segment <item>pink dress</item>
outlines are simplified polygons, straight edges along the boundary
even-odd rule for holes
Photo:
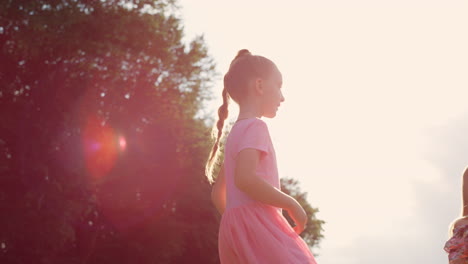
[[[226,264],[299,264],[310,263],[317,264],[306,243],[295,232],[281,213],[281,209],[261,203],[252,199],[236,187],[234,183],[235,157],[241,150],[251,148],[261,151],[261,156],[257,171],[257,175],[261,177],[276,188],[280,188],[275,152],[270,137],[266,123],[258,118],[240,120],[233,126],[226,142],[224,160],[227,196],[226,209],[222,217],[219,232],[219,251],[221,263]]]
[[[464,224],[454,228],[453,232],[453,236],[447,241],[444,247],[445,250],[448,254],[449,259],[449,263],[468,263],[468,224]]]

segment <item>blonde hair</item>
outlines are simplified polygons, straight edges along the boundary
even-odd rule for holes
[[[222,93],[223,103],[218,110],[218,120],[212,130],[212,136],[214,139],[214,143],[205,167],[205,174],[211,184],[214,180],[213,173],[213,167],[219,156],[219,152],[218,152],[220,140],[222,138],[224,123],[227,118],[229,113],[228,109],[230,98],[232,98],[237,104],[247,93],[248,82],[256,78],[268,78],[273,73],[279,71],[274,63],[270,60],[264,57],[256,55],[252,55],[250,51],[246,49],[241,49],[231,63],[228,71],[223,78],[224,86]]]

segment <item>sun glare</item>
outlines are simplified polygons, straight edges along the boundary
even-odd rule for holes
[[[121,151],[125,151],[127,144],[125,137],[121,136],[119,138],[119,143],[120,149]]]
[[[86,167],[92,179],[97,180],[101,179],[108,174],[115,165],[119,150],[124,151],[126,147],[126,141],[124,137],[117,137],[114,129],[108,125],[101,122],[96,118],[89,118],[84,129],[82,138]]]

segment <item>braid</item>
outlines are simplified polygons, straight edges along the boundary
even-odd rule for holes
[[[215,128],[213,128],[213,137],[217,136],[211,151],[207,164],[205,168],[205,173],[209,181],[209,182],[213,182],[214,178],[212,174],[213,170],[213,164],[216,159],[218,153],[219,143],[222,136],[222,132],[224,127],[224,122],[228,116],[229,111],[228,110],[229,100],[229,96],[226,88],[224,87],[223,92],[222,90],[223,103],[218,110],[218,116],[219,118],[216,124],[217,133],[215,136]]]
[[[218,110],[218,120],[215,127],[214,126],[212,136],[215,140],[205,167],[205,175],[210,183],[214,182],[213,172],[213,168],[218,159],[218,151],[223,133],[224,123],[228,115],[228,107],[229,99],[231,98],[238,104],[248,93],[247,89],[248,83],[251,80],[258,77],[266,78],[272,71],[278,71],[274,63],[265,57],[254,55],[247,49],[241,49],[231,63],[228,71],[224,77],[224,88],[222,92],[223,103]]]

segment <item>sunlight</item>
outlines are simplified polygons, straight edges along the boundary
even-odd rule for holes
[[[126,139],[122,136],[120,136],[119,139],[119,143],[120,149],[121,151],[125,151],[127,144]]]
[[[191,1],[183,1],[185,19],[189,33],[203,33],[219,66],[219,71],[224,74],[237,51],[243,48],[272,59],[278,66],[284,77],[283,91],[285,99],[275,119],[266,119],[276,151],[280,176],[298,179],[302,188],[308,192],[308,200],[320,210],[318,217],[325,220],[325,238],[321,246],[319,262],[330,263],[378,263],[363,261],[356,249],[370,249],[366,256],[381,250],[380,246],[366,244],[363,239],[367,237],[389,241],[395,236],[407,237],[407,226],[420,226],[425,206],[420,205],[424,193],[419,193],[421,186],[430,186],[436,190],[447,188],[441,179],[441,171],[426,159],[434,137],[430,131],[468,112],[465,74],[468,55],[465,47],[468,40],[460,25],[466,25],[466,7],[457,9],[439,8],[441,2],[424,5],[422,1],[401,1],[377,2],[365,1],[297,2],[287,5],[263,1],[254,2],[238,1],[233,4],[199,0],[196,4]],[[221,79],[214,88],[213,114],[221,104]],[[438,234],[436,230],[413,229],[411,235],[427,238],[431,234]],[[441,263],[440,259],[446,257],[444,252],[432,250],[431,263]],[[400,241],[393,251],[413,247]],[[231,118],[235,118],[238,109],[232,105]],[[216,12],[199,16],[208,7]],[[346,259],[335,253],[347,249]],[[258,21],[258,9],[263,10],[262,19]],[[423,243],[417,246],[431,247],[433,243]],[[235,18],[238,13],[242,13],[242,21]],[[227,21],[220,25],[209,21]]]
[[[93,180],[99,180],[106,176],[114,166],[118,155],[119,146],[122,151],[125,150],[126,142],[124,138],[120,137],[118,142],[114,129],[106,124],[102,123],[96,118],[89,118],[83,131],[83,136],[82,140],[83,144],[83,149],[85,156],[86,167],[90,175]]]

